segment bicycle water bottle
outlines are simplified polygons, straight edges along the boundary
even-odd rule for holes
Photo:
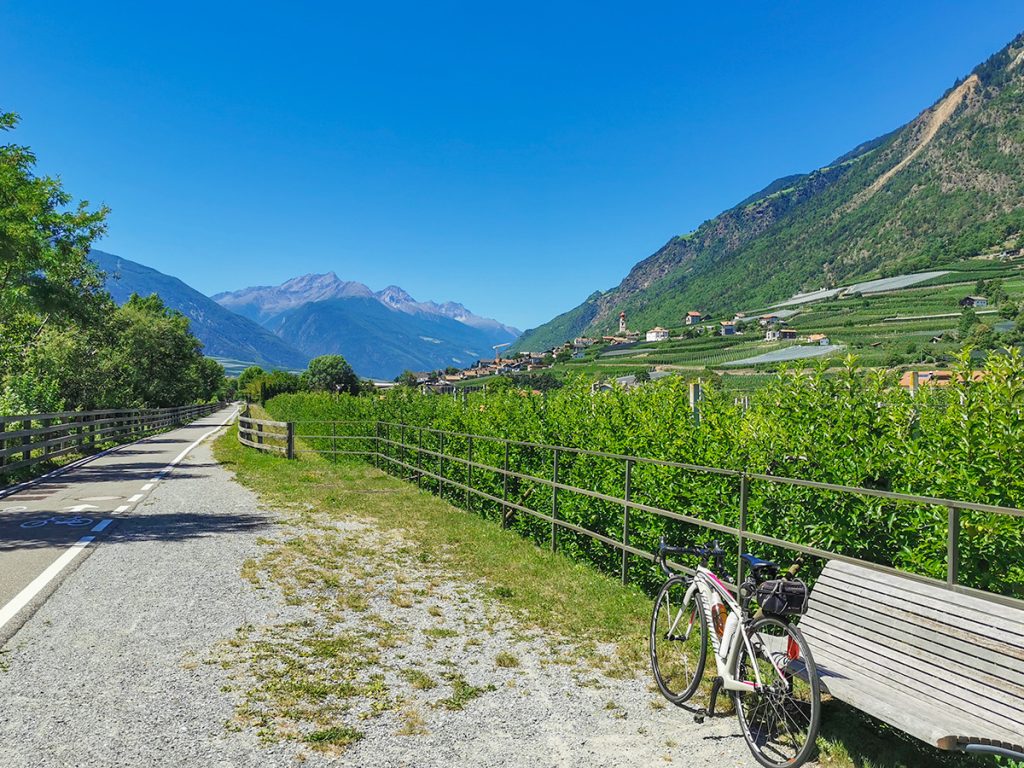
[[[724,660],[727,656],[730,645],[739,623],[739,618],[735,612],[729,614],[725,623],[724,630],[719,649],[719,656]]]
[[[718,638],[722,638],[727,621],[727,610],[720,597],[716,594],[712,594],[711,601],[711,616],[713,629]]]

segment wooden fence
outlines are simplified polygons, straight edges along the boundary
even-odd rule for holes
[[[0,416],[0,478],[18,470],[71,453],[88,453],[105,444],[129,441],[146,434],[186,423],[209,414],[224,407],[224,403],[207,404],[158,409],[117,409]]]

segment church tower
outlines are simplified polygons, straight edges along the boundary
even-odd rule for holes
[[[619,317],[619,333],[622,334],[628,333],[627,332],[626,313],[622,310]]]

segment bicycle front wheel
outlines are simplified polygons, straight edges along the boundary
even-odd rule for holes
[[[659,689],[670,702],[679,705],[691,698],[700,685],[706,661],[708,641],[708,627],[699,592],[695,590],[687,602],[686,595],[691,582],[690,577],[674,576],[665,583],[657,596],[651,618],[649,642],[652,668]]]
[[[766,768],[794,768],[803,764],[813,752],[821,718],[820,685],[815,664],[802,634],[797,628],[774,617],[766,617],[756,621],[747,632],[750,646],[741,645],[733,672],[735,679],[751,683],[753,690],[733,693],[734,704],[743,734],[755,759]]]

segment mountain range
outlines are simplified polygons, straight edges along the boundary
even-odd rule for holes
[[[690,309],[724,315],[765,307],[799,291],[841,285],[857,278],[892,275],[936,267],[970,256],[1024,245],[1024,34],[1020,36],[952,86],[941,98],[907,125],[861,144],[819,169],[780,178],[689,233],[672,238],[654,254],[637,263],[615,289],[593,292],[582,304],[521,335],[513,350],[547,349],[575,336],[608,333],[617,326],[619,312],[626,311],[629,327],[640,330],[658,325],[679,327]]]
[[[179,279],[119,256],[93,249],[89,256],[106,275],[106,289],[118,304],[125,303],[133,292],[145,296],[157,293],[167,306],[189,316],[192,333],[203,342],[206,355],[269,368],[304,369],[309,357],[258,324],[225,308]]]
[[[106,287],[117,303],[124,303],[133,292],[141,295],[158,294],[167,306],[189,316],[193,333],[203,342],[205,354],[221,359],[233,373],[251,363],[267,368],[302,369],[313,356],[342,353],[360,376],[392,379],[404,370],[433,370],[450,366],[463,367],[476,360],[494,355],[493,346],[512,343],[520,332],[493,319],[477,316],[458,303],[417,302],[402,288],[392,285],[376,293],[361,283],[341,280],[335,273],[302,275],[277,286],[252,287],[208,297],[174,277],[108,252],[93,250],[90,257],[106,275]]]

